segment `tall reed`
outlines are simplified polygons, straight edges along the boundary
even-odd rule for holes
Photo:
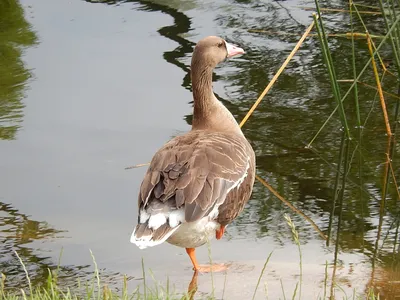
[[[346,115],[341,99],[341,95],[340,90],[338,83],[334,64],[330,50],[324,26],[324,23],[322,18],[318,0],[315,0],[316,7],[318,15],[314,14],[313,16],[317,31],[321,46],[322,52],[323,57],[327,68],[332,89],[333,94],[337,104],[339,108],[339,113],[342,125],[346,133],[347,138],[351,137]]]

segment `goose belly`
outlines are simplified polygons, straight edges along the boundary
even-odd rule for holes
[[[213,238],[215,235],[216,230],[220,228],[220,226],[217,222],[212,220],[208,217],[204,217],[198,221],[186,223],[181,224],[177,230],[167,239],[167,242],[176,246],[187,248],[195,248],[203,245]]]

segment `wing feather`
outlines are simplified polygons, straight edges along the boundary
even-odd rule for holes
[[[215,205],[220,205],[225,199],[229,191],[239,183],[247,174],[249,166],[254,159],[254,153],[250,145],[244,137],[236,134],[193,131],[185,135],[174,138],[156,153],[151,162],[143,181],[139,195],[139,207],[145,207],[152,201],[159,201],[164,202],[174,199],[176,208],[185,207],[185,218],[186,222],[196,221],[211,212]]]

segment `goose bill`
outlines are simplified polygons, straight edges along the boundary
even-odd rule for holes
[[[243,49],[234,45],[231,44],[227,42],[224,43],[226,43],[227,55],[228,58],[236,55],[243,54],[245,53]]]

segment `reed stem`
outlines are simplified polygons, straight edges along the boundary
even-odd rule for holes
[[[349,0],[350,18],[351,31],[352,35],[351,37],[352,51],[352,61],[353,75],[355,81],[357,77],[356,63],[355,48],[355,46],[354,29],[352,11],[352,4],[353,0]],[[360,131],[361,123],[360,112],[358,94],[358,87],[357,82],[354,83],[356,83],[354,87],[354,97],[356,110],[357,118],[357,125]]]
[[[344,144],[345,152],[344,150],[343,174],[341,184],[341,186],[338,197],[339,202],[338,211],[338,216],[337,231],[335,244],[334,263],[334,267],[332,275],[331,292],[331,296],[334,300],[334,286],[336,285],[335,280],[338,256],[339,251],[340,233],[342,221],[343,204],[344,194],[348,172],[349,165],[348,158],[349,160],[350,147],[349,140],[344,140]]]
[[[238,126],[242,127],[246,122],[251,115],[268,92],[272,87],[280,75],[289,63],[300,47],[312,29],[315,23],[315,21],[313,21],[306,30],[298,42],[289,55],[268,84],[264,90],[253,105]]]
[[[296,213],[300,215],[307,221],[311,224],[314,229],[318,232],[321,237],[326,241],[327,237],[311,219],[300,210],[292,205],[290,202],[285,199],[274,189],[264,180],[256,174],[255,176],[257,180],[267,188],[273,194],[280,200]]]
[[[388,30],[390,29],[390,26],[389,21],[386,15],[384,6],[382,0],[379,0],[379,6],[381,10],[386,28],[386,29],[388,32],[390,43],[392,47],[393,54],[395,59],[397,70],[400,77],[400,60],[398,50],[399,50],[396,46],[395,42],[392,35],[392,31]],[[396,29],[394,32],[396,32],[397,28]]]
[[[370,58],[367,62],[363,68],[358,74],[357,78],[353,82],[343,97],[342,96],[341,102],[344,102],[357,82],[359,82],[361,77],[364,73],[368,67],[372,60],[372,58]],[[339,106],[337,105],[330,115],[325,121],[323,124],[318,130],[306,147],[311,147],[311,145],[315,140],[319,134],[323,129],[332,117],[338,108]],[[388,37],[388,34],[392,32],[400,20],[399,16],[392,25],[390,29],[373,53],[374,53],[374,55],[382,48],[386,41]]]
[[[353,7],[364,29],[364,31],[368,32],[368,34],[371,36],[369,37],[373,37],[369,32],[368,28],[367,27],[357,7],[359,5],[356,5],[352,0]],[[382,59],[379,52],[377,51],[376,50],[376,55],[377,55],[381,65],[384,70],[387,71]],[[376,49],[375,44],[373,43],[372,44],[375,51]],[[367,34],[365,34],[365,35],[367,39]],[[389,73],[392,75],[395,75],[391,73]],[[386,36],[387,38],[387,35]]]
[[[339,108],[339,113],[342,125],[346,133],[347,138],[351,139],[351,137],[343,104],[341,100],[341,97],[339,85],[338,85],[336,73],[328,43],[325,30],[323,21],[322,19],[318,0],[315,0],[316,8],[317,8],[318,18],[316,14],[313,14],[314,21],[319,38],[325,63],[328,70],[330,80],[333,94],[337,104]]]
[[[336,207],[336,204],[338,197],[339,188],[338,190],[340,178],[342,165],[343,161],[343,156],[345,145],[345,137],[342,133],[341,144],[339,153],[339,157],[338,161],[334,187],[333,191],[334,191],[333,199],[332,208],[329,220],[328,229],[328,238],[325,245],[329,246],[329,244],[331,237],[331,232],[334,215]]]
[[[371,61],[377,86],[377,88],[383,113],[386,129],[387,135],[390,137],[392,134],[388,117],[386,105],[379,76],[375,61],[374,55],[372,47],[371,38],[368,36],[367,40],[368,42],[368,46],[372,61]],[[368,35],[368,31],[367,34]]]

